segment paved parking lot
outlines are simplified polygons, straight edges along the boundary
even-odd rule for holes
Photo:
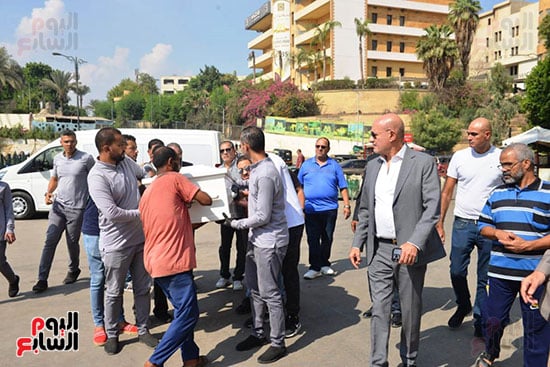
[[[0,289],[0,307],[2,318],[2,337],[0,341],[0,366],[106,366],[129,367],[142,366],[152,351],[131,336],[121,336],[122,350],[117,356],[108,356],[103,350],[91,344],[93,328],[89,307],[88,276],[85,254],[81,253],[82,277],[76,284],[61,285],[66,272],[67,252],[64,240],[59,245],[49,281],[50,289],[43,294],[34,295],[31,289],[36,280],[38,265],[43,243],[47,220],[43,218],[16,222],[17,242],[8,249],[8,259],[21,279],[21,295],[13,299],[7,298],[7,285],[2,278]],[[340,272],[336,277],[325,277],[310,281],[302,280],[302,306],[301,319],[304,329],[298,336],[287,340],[288,356],[273,364],[275,366],[367,366],[369,350],[369,322],[360,316],[369,306],[365,268],[354,271],[347,258],[352,236],[349,222],[339,218],[333,248],[334,268]],[[218,225],[211,223],[197,230],[198,268],[196,272],[201,316],[196,331],[195,338],[202,351],[212,361],[211,366],[257,366],[256,358],[265,348],[252,352],[236,352],[234,346],[249,334],[241,328],[247,316],[238,315],[233,311],[243,298],[243,292],[235,292],[230,289],[218,290],[214,286],[218,277]],[[482,347],[482,341],[473,337],[472,317],[467,318],[460,330],[450,331],[446,324],[454,309],[453,295],[448,274],[448,259],[443,259],[429,266],[424,291],[424,313],[421,332],[421,349],[417,365],[425,367],[438,366],[462,367],[471,365]],[[26,353],[20,358],[16,358],[16,342],[18,338],[31,336],[31,320],[35,317],[66,317],[69,311],[79,311],[78,351]],[[521,365],[522,326],[519,320],[519,309],[516,303],[513,309],[512,324],[508,327],[503,340],[501,361],[496,364],[501,367],[516,367]],[[390,366],[397,366],[400,362],[398,354],[399,329],[392,329],[390,344]],[[300,273],[307,271],[307,243],[303,238]],[[133,320],[131,293],[125,291],[125,309],[129,320]],[[180,355],[175,355],[166,363],[168,367],[182,365]],[[151,332],[160,337],[167,325],[152,325]]]

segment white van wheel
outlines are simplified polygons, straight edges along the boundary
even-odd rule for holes
[[[32,218],[35,214],[35,206],[33,201],[29,194],[22,192],[14,192],[12,195],[12,200],[14,215],[16,219],[27,219]]]

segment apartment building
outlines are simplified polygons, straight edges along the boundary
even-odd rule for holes
[[[257,36],[248,43],[249,53],[249,67],[266,79],[273,79],[278,75],[284,80],[290,78],[298,85],[305,89],[317,80],[349,78],[356,81],[361,78],[359,63],[363,63],[365,77],[399,77],[403,80],[426,77],[422,67],[422,61],[417,58],[415,52],[417,40],[424,34],[424,29],[433,24],[443,24],[446,20],[451,0],[269,0],[245,20],[245,28],[257,32]],[[363,38],[363,60],[360,60],[359,41],[355,28],[354,18],[369,21],[370,36]],[[330,21],[337,21],[342,25],[334,27],[321,46],[316,34]],[[325,62],[325,72],[323,72],[323,58]]]
[[[538,63],[539,51],[538,27],[539,21],[539,2],[535,3],[517,0],[508,0],[494,6],[491,10],[480,14],[479,22],[472,47],[470,67],[470,76],[480,78],[486,77],[494,65],[498,63],[502,64],[513,79],[514,86],[523,90],[525,79],[531,70]]]
[[[161,82],[161,89],[160,87],[161,94],[174,94],[178,92],[183,90],[188,84],[192,77],[193,76],[162,76],[160,80]]]

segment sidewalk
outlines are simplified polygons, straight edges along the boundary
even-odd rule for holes
[[[7,283],[2,278],[0,289],[0,308],[3,322],[0,346],[0,366],[41,366],[106,366],[129,367],[142,366],[152,350],[137,342],[137,338],[125,335],[121,337],[122,350],[118,355],[109,356],[100,348],[92,344],[93,326],[89,307],[88,274],[85,253],[81,252],[82,279],[71,285],[61,285],[67,269],[67,252],[64,240],[59,244],[49,281],[50,288],[41,295],[32,294],[31,288],[35,282],[47,223],[46,218],[16,222],[17,242],[8,248],[7,256],[16,273],[21,276],[21,295],[13,299],[7,298]],[[333,266],[340,273],[335,277],[324,277],[309,281],[301,280],[302,293],[301,310],[302,333],[286,341],[289,355],[272,366],[368,366],[369,360],[370,331],[369,322],[360,316],[369,306],[365,267],[354,271],[347,257],[352,238],[349,221],[338,218],[332,254]],[[198,268],[195,273],[198,287],[201,316],[196,329],[195,339],[201,350],[201,354],[206,354],[211,362],[210,366],[258,366],[256,359],[266,348],[252,352],[236,352],[235,345],[248,336],[249,330],[241,328],[248,316],[237,315],[234,310],[244,296],[244,292],[235,292],[230,289],[219,290],[215,288],[218,272],[219,227],[213,222],[199,229],[196,234]],[[473,337],[472,317],[467,317],[463,326],[455,331],[448,330],[447,323],[455,308],[448,272],[448,259],[443,259],[428,266],[424,292],[424,313],[421,330],[421,342],[418,365],[425,367],[439,366],[460,367],[470,366],[483,346],[482,341]],[[35,317],[66,317],[69,311],[79,311],[78,351],[26,353],[20,358],[16,358],[16,339],[31,336],[31,320]],[[512,308],[511,323],[504,335],[499,367],[516,367],[522,364],[522,329],[518,304]],[[392,329],[389,346],[390,366],[396,366],[400,363],[398,347],[400,329]],[[308,253],[304,234],[301,250],[300,274],[305,273]],[[128,320],[133,322],[132,307],[132,293],[125,292],[125,308]],[[182,366],[181,356],[177,353],[166,363],[167,367]],[[159,338],[166,329],[167,325],[153,325],[151,332]],[[470,276],[472,290],[474,286],[475,276]],[[451,233],[448,220],[447,237]]]

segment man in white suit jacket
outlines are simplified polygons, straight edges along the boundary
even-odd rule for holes
[[[547,250],[533,273],[525,278],[522,282],[520,291],[523,299],[526,303],[530,303],[533,305],[539,305],[542,317],[548,321],[550,321],[550,283],[548,280],[550,276],[550,250]],[[537,300],[533,296],[538,287],[545,283],[546,288],[541,300]]]
[[[440,216],[440,185],[434,158],[424,153],[416,152],[408,148],[404,142],[404,123],[396,114],[386,114],[374,122],[371,132],[375,153],[379,153],[380,157],[372,160],[367,164],[365,181],[359,205],[358,223],[349,257],[354,267],[358,268],[361,259],[360,246],[365,243],[369,283],[372,295],[373,309],[371,323],[371,366],[383,367],[388,365],[387,352],[389,339],[391,303],[394,286],[398,289],[402,305],[403,327],[401,334],[400,355],[404,366],[416,366],[419,343],[420,323],[422,308],[422,292],[427,263],[445,257],[445,250],[435,228]],[[392,255],[397,248],[402,252],[396,261],[392,261]]]

